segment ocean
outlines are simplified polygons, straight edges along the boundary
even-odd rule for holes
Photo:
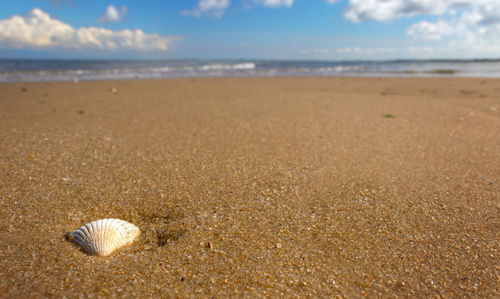
[[[402,60],[380,61],[307,61],[257,60],[176,60],[136,61],[114,60],[36,60],[0,59],[0,82],[70,81],[85,80],[130,79],[171,78],[216,77],[261,77],[284,76],[350,76],[389,77],[429,77],[433,76],[448,77],[479,77],[500,78],[500,59],[496,60]]]

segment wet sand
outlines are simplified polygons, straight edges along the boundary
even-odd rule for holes
[[[500,79],[398,78],[219,78],[88,82],[0,84],[0,297],[91,296],[248,296],[325,297],[393,296],[500,297]],[[108,257],[89,256],[64,239],[64,234],[94,220],[111,217],[120,218],[138,225],[142,232],[140,240]]]

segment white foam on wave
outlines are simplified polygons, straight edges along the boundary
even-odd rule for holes
[[[360,67],[356,65],[351,65],[353,66],[343,66],[327,67],[323,67],[318,69],[318,72],[323,73],[334,73],[349,72],[356,71],[360,70]]]
[[[199,70],[206,71],[211,71],[216,70],[214,71],[223,70],[252,70],[256,67],[255,63],[247,62],[243,63],[231,64],[212,64],[206,65],[199,67]]]

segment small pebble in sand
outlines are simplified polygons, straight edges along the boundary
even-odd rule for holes
[[[117,93],[117,89],[115,88],[111,88],[111,92],[115,94]]]
[[[140,234],[139,228],[133,224],[119,219],[101,219],[87,224],[81,227],[74,232],[68,235],[68,240],[80,245],[84,251],[92,255],[106,256],[110,254],[115,250],[119,248],[132,243]]]

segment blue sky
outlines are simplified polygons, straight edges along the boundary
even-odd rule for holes
[[[326,59],[330,60],[359,59],[442,58],[500,58],[500,1],[496,0],[215,0],[104,1],[90,0],[23,0],[13,1],[1,0],[0,21],[0,58],[72,58],[211,59]]]

